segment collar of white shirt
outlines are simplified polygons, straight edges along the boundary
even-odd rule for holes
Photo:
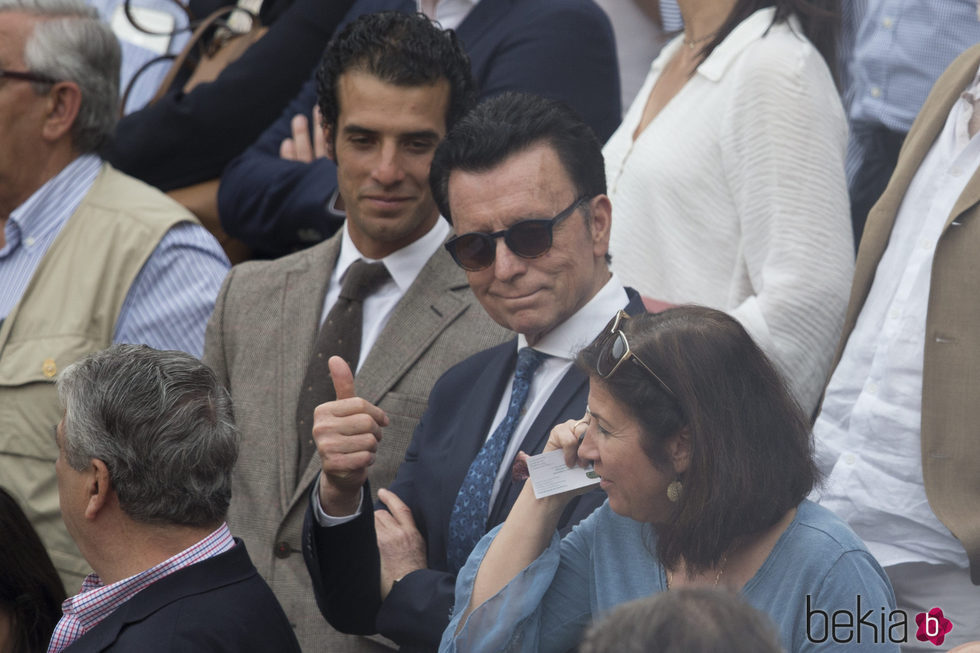
[[[422,0],[417,0],[416,5],[420,11],[439,23],[443,29],[457,29],[472,9],[478,4],[479,0],[430,0],[426,2]]]
[[[450,228],[447,222],[440,217],[429,231],[419,239],[381,259],[390,275],[402,294],[406,292],[427,262],[443,243],[450,233]],[[341,281],[352,263],[360,259],[370,262],[376,261],[363,255],[357,248],[350,236],[347,223],[345,221],[341,246],[335,268]]]
[[[739,23],[697,68],[697,73],[713,81],[719,81],[732,62],[750,45],[764,36],[773,25],[775,7],[767,7],[758,10]],[[790,16],[788,23],[795,33],[801,34],[801,27],[795,16]],[[683,35],[679,35],[672,44],[672,52],[683,44]],[[670,58],[659,58],[666,63]]]
[[[612,274],[610,278],[594,297],[569,318],[547,333],[534,345],[534,349],[554,357],[573,361],[580,350],[592,342],[600,331],[619,310],[624,309],[629,300],[628,294],[616,275]],[[528,345],[526,337],[520,334],[517,343],[518,350]]]

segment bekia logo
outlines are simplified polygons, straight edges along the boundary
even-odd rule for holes
[[[944,615],[940,607],[934,607],[927,613],[923,612],[916,615],[915,620],[918,627],[916,634],[916,639],[920,641],[928,641],[937,646],[942,645],[946,636],[953,628],[953,624]]]
[[[854,610],[840,609],[830,612],[813,607],[809,593],[806,598],[807,639],[812,643],[822,643],[830,640],[838,644],[871,642],[876,643],[905,643],[909,641],[907,614],[900,610],[889,610],[885,607],[865,609],[860,595],[855,597]],[[942,645],[947,634],[953,630],[953,624],[945,617],[941,608],[936,607],[915,616],[917,630],[914,637],[921,642],[928,641],[937,646]]]
[[[861,595],[856,595],[855,610],[838,609],[829,614],[825,610],[811,608],[811,595],[806,594],[807,639],[812,643],[823,643],[829,639],[838,644],[871,642],[876,643],[904,643],[907,639],[908,630],[906,614],[899,610],[892,610],[886,614],[886,607],[863,609]]]

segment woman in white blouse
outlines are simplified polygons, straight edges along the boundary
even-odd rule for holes
[[[826,377],[842,323],[853,269],[853,252],[844,169],[846,121],[832,75],[837,0],[677,0],[685,21],[685,31],[663,49],[619,129],[604,147],[609,189],[615,211],[610,248],[617,274],[645,296],[668,304],[694,302],[724,310],[736,317],[789,378],[796,396],[805,410],[814,410]]]

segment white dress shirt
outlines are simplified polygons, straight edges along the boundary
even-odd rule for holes
[[[948,563],[967,568],[968,560],[963,547],[933,513],[926,498],[921,461],[921,413],[924,340],[933,257],[938,239],[957,199],[980,162],[980,138],[970,138],[967,129],[973,105],[962,97],[953,107],[943,129],[914,176],[899,209],[889,243],[879,263],[870,292],[827,389],[822,411],[814,428],[818,466],[828,477],[819,502],[841,516],[862,537],[883,567],[909,562]]]
[[[439,218],[432,229],[416,241],[381,259],[391,277],[363,301],[361,346],[358,368],[362,365],[368,354],[389,320],[396,306],[430,258],[440,247],[449,234],[450,228],[445,219]],[[345,221],[339,255],[330,278],[320,319],[321,326],[329,312],[338,299],[346,272],[355,261],[362,259],[368,262],[378,262],[363,255],[357,248],[349,235],[348,226]]]
[[[417,0],[418,10],[433,20],[439,23],[443,29],[457,29],[472,9],[477,5],[479,0]]]

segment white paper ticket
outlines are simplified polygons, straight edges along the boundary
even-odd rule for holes
[[[527,458],[528,469],[535,495],[538,499],[570,490],[599,483],[599,477],[593,470],[591,465],[587,468],[576,467],[568,468],[565,463],[562,449],[549,452]]]

